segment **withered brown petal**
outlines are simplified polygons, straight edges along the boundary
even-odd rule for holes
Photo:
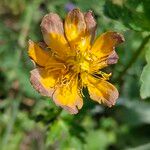
[[[64,34],[63,23],[61,19],[57,14],[53,13],[48,13],[50,14],[45,15],[42,20],[41,25],[41,30],[44,36],[45,39],[45,34],[54,33],[60,34],[62,35]],[[47,41],[47,38],[45,42],[48,44],[46,45],[49,45],[49,41]]]
[[[97,24],[96,22],[92,11],[87,11],[89,12],[85,13],[84,18],[85,18],[86,26],[87,31],[90,33],[91,37],[91,43],[93,43],[95,36]]]
[[[71,114],[77,114],[78,113],[78,109],[76,107],[72,108],[68,106],[62,106],[64,105],[60,106],[65,110],[69,112]]]
[[[108,65],[115,64],[117,63],[119,58],[115,50],[108,56],[107,61],[107,63]]]
[[[114,32],[113,36],[112,34],[112,38],[116,40],[116,45],[120,44],[125,41],[124,36],[121,34],[117,32]]]

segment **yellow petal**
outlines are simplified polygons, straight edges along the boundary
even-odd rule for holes
[[[72,49],[75,50],[80,51],[78,50],[83,51],[89,48],[90,44],[90,38],[88,32],[86,32],[86,25],[83,13],[78,9],[73,9],[73,10],[69,12],[65,20],[65,33],[68,40]]]
[[[49,59],[51,57],[50,52],[47,51],[43,49],[37,44],[30,40],[29,41],[28,54],[31,59],[40,66],[45,66]]]
[[[80,92],[78,88],[78,87],[77,83],[78,84],[76,79],[73,80],[73,81],[66,85],[66,84],[62,86],[58,87],[57,88],[55,92],[54,91],[53,99],[55,103],[63,108],[68,111],[70,112],[68,113],[74,114],[78,113],[78,109],[81,109],[83,104],[83,101],[81,97]]]
[[[68,40],[69,41],[73,41],[81,37],[85,32],[86,26],[84,18],[84,16],[80,11],[79,9],[73,9],[73,10],[69,12],[65,20],[65,30],[66,36]]]
[[[116,46],[124,41],[124,39],[122,35],[116,32],[110,32],[112,31],[108,32],[107,32],[98,37],[92,47],[91,50],[92,53],[99,58],[106,57],[104,56],[109,56],[114,50],[115,46]]]
[[[116,101],[118,98],[119,94],[117,89],[110,83],[102,79],[97,79],[93,77],[88,77],[87,87],[89,92],[90,97],[95,101],[97,101],[99,103],[103,103],[110,107],[114,105],[115,105]]]
[[[65,38],[64,34],[63,23],[61,19],[57,14],[53,13],[48,13],[50,14],[45,15],[42,20],[41,25],[41,31],[42,31],[45,43],[47,44],[49,48],[51,48],[53,52],[57,53],[58,55],[59,56],[63,58],[67,56],[70,52],[70,48],[66,39]]]
[[[95,73],[101,69],[109,65],[117,63],[119,58],[116,52],[115,51],[115,50],[109,55],[98,59],[97,56],[95,60],[91,62],[90,67],[89,66],[90,73]]]
[[[31,74],[30,81],[33,86],[41,95],[45,96],[52,97],[52,95],[55,89],[54,87],[55,87],[58,75],[54,74],[49,75],[44,69],[42,69],[38,68],[40,69],[35,69],[31,71]]]
[[[124,37],[120,34],[116,32],[110,32],[112,31],[108,32],[107,32],[98,37],[94,43],[91,49],[91,52],[93,56],[94,61],[91,64],[90,69],[91,67],[91,72],[93,72],[99,69],[101,69],[109,65],[109,64],[113,64],[117,63],[119,57],[118,56],[116,52],[115,51],[115,46],[116,46],[124,41]]]

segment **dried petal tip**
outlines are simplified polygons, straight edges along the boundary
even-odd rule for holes
[[[117,101],[111,102],[106,101],[105,104],[107,106],[110,108],[114,106],[116,102]]]
[[[53,13],[50,13],[46,15],[43,17],[40,27],[41,26],[42,33],[48,33],[52,32],[61,33],[63,32],[63,24],[60,18],[57,14]]]
[[[122,34],[115,32],[114,31],[113,38],[114,39],[118,42],[116,43],[119,44],[125,41],[124,36]]]
[[[77,12],[81,13],[80,9],[78,8],[74,8],[72,11],[73,12],[77,13]],[[71,11],[70,11],[70,12],[71,12]]]
[[[117,63],[119,58],[116,52],[114,50],[113,53],[108,56],[107,63],[108,65],[115,64]]]
[[[78,109],[76,108],[77,107],[73,108],[66,106],[61,106],[63,109],[67,111],[71,114],[77,114],[78,113]]]
[[[92,43],[95,37],[96,27],[97,25],[92,11],[91,10],[89,11],[85,14],[85,19],[87,31],[91,34],[91,41]]]

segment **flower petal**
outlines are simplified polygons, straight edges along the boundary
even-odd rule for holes
[[[40,66],[45,66],[49,59],[51,57],[50,52],[47,51],[43,49],[37,44],[34,42],[30,40],[29,41],[28,54],[31,59]]]
[[[50,14],[45,15],[42,20],[41,25],[41,31],[42,31],[45,43],[49,46],[48,47],[52,49],[52,51],[56,53],[63,58],[64,57],[70,52],[70,48],[68,43],[66,39],[65,38],[64,34],[63,23],[61,19],[57,14],[53,13],[48,13]]]
[[[109,65],[112,64],[116,64],[119,58],[115,50],[108,56],[107,61],[108,66]]]
[[[90,68],[92,68],[90,69],[94,71],[100,69],[101,69],[111,64],[113,64],[117,63],[118,58],[119,58],[116,52],[115,51],[115,46],[116,46],[121,43],[124,42],[124,37],[120,34],[116,32],[110,32],[112,31],[108,32],[107,32],[103,34],[99,37],[96,40],[93,45],[91,49],[91,53],[92,53],[94,57],[93,56],[94,60],[93,63],[92,63]]]
[[[69,42],[73,41],[79,38],[83,35],[84,35],[86,27],[85,20],[84,21],[84,16],[80,10],[78,9],[74,9],[70,11],[67,16],[65,20],[65,33],[67,38]]]
[[[99,58],[102,57],[109,55],[113,52],[111,51],[114,51],[114,47],[123,42],[124,41],[124,37],[120,34],[116,32],[110,32],[112,31],[108,32],[107,32],[98,37],[93,45],[91,49],[92,53],[99,57]]]
[[[31,73],[30,80],[30,81],[33,86],[41,95],[45,96],[52,97],[52,95],[55,89],[54,88],[55,85],[57,80],[57,76],[54,75],[56,74],[50,75],[49,75],[43,70],[45,69],[42,69],[38,68],[40,69],[35,69],[30,72]]]
[[[76,78],[75,80],[67,85],[62,85],[64,86],[57,87],[56,91],[54,92],[53,99],[56,104],[57,105],[61,106],[63,108],[68,111],[70,111],[68,112],[72,114],[76,114],[78,113],[78,109],[81,109],[83,105],[83,101],[80,94],[77,83]]]
[[[119,94],[117,89],[110,83],[105,80],[101,79],[97,79],[93,77],[89,77],[88,80],[87,89],[88,87],[89,94],[92,100],[93,99],[95,101],[97,101],[99,103],[103,103],[110,107],[114,105],[115,105],[116,101],[118,98]]]
[[[86,29],[89,33],[91,37],[91,42],[92,44],[95,37],[96,27],[97,25],[94,17],[92,11],[88,11],[84,16],[86,24]]]
[[[88,33],[87,31],[86,33],[86,25],[83,13],[78,9],[74,9],[70,11],[67,16],[65,20],[65,33],[68,40],[72,49],[80,51],[84,51],[84,50],[88,49],[90,42],[90,37]]]

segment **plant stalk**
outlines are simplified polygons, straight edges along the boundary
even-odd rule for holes
[[[150,35],[149,35],[145,37],[138,49],[133,56],[129,62],[124,69],[115,80],[116,82],[117,80],[117,82],[122,80],[123,77],[131,66],[133,65],[141,53],[144,48],[148,42],[150,38]]]

